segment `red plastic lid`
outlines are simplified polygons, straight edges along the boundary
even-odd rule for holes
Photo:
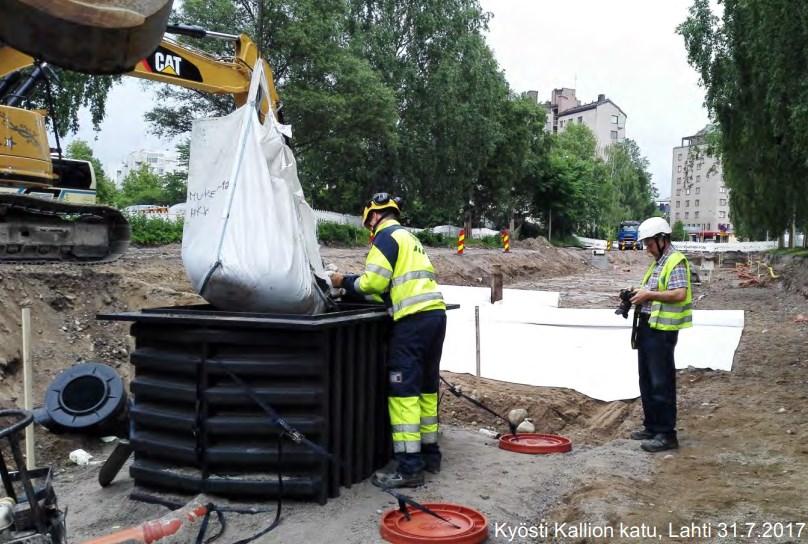
[[[383,539],[394,544],[413,544],[432,543],[455,544],[478,544],[484,542],[488,537],[488,521],[484,515],[468,507],[449,503],[423,503],[424,506],[456,525],[459,529],[422,511],[408,507],[411,520],[407,520],[403,513],[397,509],[389,510],[383,515],[380,525],[380,533]]]
[[[535,454],[562,453],[571,451],[572,447],[571,441],[567,438],[562,436],[548,434],[526,433],[514,435],[508,434],[501,437],[499,443],[499,448],[520,453]]]

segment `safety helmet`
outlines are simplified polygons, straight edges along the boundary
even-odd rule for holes
[[[652,238],[660,234],[671,234],[672,230],[668,222],[663,217],[652,217],[644,221],[639,225],[637,237],[638,240],[644,240],[648,238]]]
[[[397,214],[400,214],[400,198],[394,198],[385,192],[374,194],[366,204],[364,208],[362,217],[363,225],[367,226],[368,217],[372,211],[379,211],[388,209],[394,210]]]

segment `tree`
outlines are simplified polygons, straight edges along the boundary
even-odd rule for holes
[[[139,169],[131,171],[126,177],[123,182],[119,193],[117,202],[120,207],[139,204],[167,205],[170,203],[163,188],[163,184],[160,177],[149,169],[148,165],[144,164]]]
[[[808,5],[784,0],[728,0],[723,3],[723,12],[720,17],[713,13],[708,0],[694,0],[688,17],[677,29],[684,38],[690,64],[698,71],[706,92],[705,103],[712,118],[717,122],[725,182],[731,191],[730,202],[733,221],[747,232],[783,232],[790,224],[808,225],[808,197],[803,182],[808,174],[808,137],[804,128],[808,120],[808,90],[804,85],[808,55],[804,45],[808,40],[808,27],[803,23],[808,15]]]
[[[71,142],[66,149],[66,157],[73,159],[88,161],[93,165],[96,181],[96,197],[98,202],[102,204],[112,205],[115,203],[117,195],[117,189],[114,183],[107,177],[100,160],[95,157],[91,148],[87,142],[80,139]]]
[[[185,202],[187,197],[187,173],[180,171],[165,173],[160,179],[161,188],[163,193],[162,197],[168,205],[173,205],[179,203]]]
[[[674,241],[687,241],[687,233],[685,229],[684,225],[681,220],[678,220],[673,224],[671,238]]]
[[[606,166],[608,171],[613,194],[610,199],[609,208],[605,213],[610,220],[610,224],[615,227],[623,220],[640,220],[652,216],[656,210],[654,199],[659,195],[651,182],[651,175],[648,170],[648,160],[642,155],[638,145],[632,139],[627,139],[622,142],[607,147],[607,159]]]

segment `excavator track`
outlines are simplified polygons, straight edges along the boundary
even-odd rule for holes
[[[0,263],[40,264],[58,262],[72,262],[90,264],[98,264],[114,261],[128,249],[131,233],[130,224],[119,210],[108,206],[74,204],[15,194],[0,194]]]

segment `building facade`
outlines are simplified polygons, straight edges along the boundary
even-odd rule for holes
[[[558,133],[574,123],[584,124],[593,132],[597,141],[598,153],[605,158],[607,146],[624,141],[626,134],[626,124],[627,116],[623,110],[603,94],[598,95],[598,100],[583,105],[577,98],[575,89],[569,88],[559,88],[552,91],[551,100],[544,104],[548,112],[545,128],[547,132]],[[536,91],[530,91],[526,94],[531,98],[538,96]]]
[[[155,151],[139,150],[130,153],[116,171],[115,180],[116,185],[120,187],[126,178],[132,171],[136,171],[144,164],[148,165],[152,172],[159,175],[165,174],[176,171],[185,171],[184,166],[180,164],[177,151]]]
[[[705,135],[707,127],[694,135],[682,138],[681,145],[673,148],[672,156],[671,207],[670,215],[672,223],[678,221],[682,222],[691,239],[696,240],[719,239],[724,240],[733,237],[733,228],[729,216],[729,190],[724,183],[722,168],[720,161],[706,153]]]

